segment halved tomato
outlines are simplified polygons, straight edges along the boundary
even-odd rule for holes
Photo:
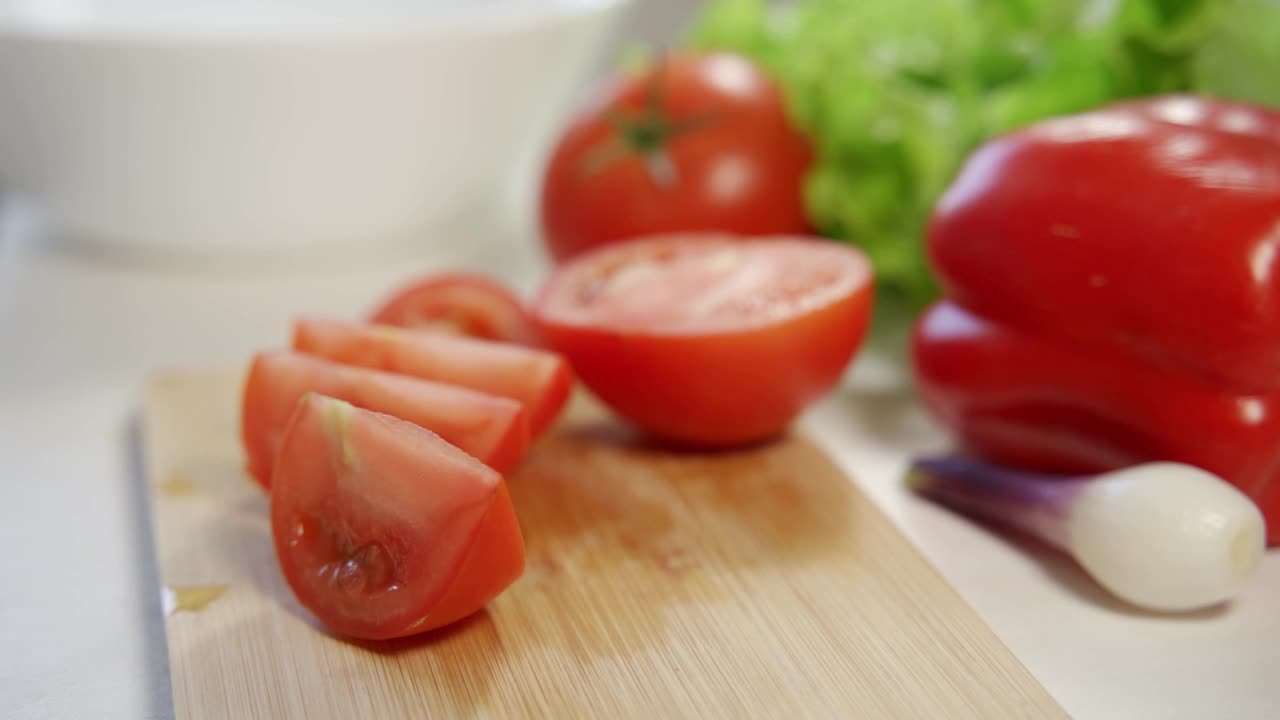
[[[657,237],[601,248],[564,264],[548,280],[534,306],[534,317],[549,345],[566,356],[583,382],[617,413],[656,436],[685,445],[723,447],[762,441],[780,433],[806,406],[833,388],[862,342],[869,322],[873,290],[871,267],[862,253],[850,246],[809,238],[778,237],[749,240],[725,235],[684,235]]]
[[[531,435],[536,437],[554,420],[568,399],[574,379],[567,363],[555,353],[516,345],[434,333],[412,331],[394,327],[315,318],[302,318],[295,322],[293,349],[343,363],[407,374],[426,379],[450,383],[517,400],[524,404],[529,417]]]
[[[522,405],[513,400],[447,384],[428,381],[409,376],[345,365],[298,353],[279,351],[255,355],[244,390],[242,416],[242,436],[248,459],[248,472],[262,485],[269,488],[274,462],[288,421],[299,401],[307,392],[316,392],[349,402],[361,408],[386,413],[424,427],[502,473],[515,466],[524,455],[529,443],[528,422]]]
[[[450,272],[422,279],[410,284],[393,294],[371,317],[373,323],[409,328],[433,330],[490,340],[506,341],[524,344],[537,344],[537,334],[520,299],[504,286],[485,276],[470,273]]]
[[[284,435],[272,485],[270,511],[274,545],[284,576],[301,604],[336,633],[354,638],[383,639],[404,636],[447,625],[480,609],[523,574],[524,541],[502,476],[431,432],[391,416],[359,409],[339,400],[309,393],[299,402]]]

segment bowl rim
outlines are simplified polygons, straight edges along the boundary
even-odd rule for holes
[[[434,16],[427,12],[388,13],[385,17],[312,23],[254,25],[250,24],[207,26],[179,24],[160,26],[144,26],[91,20],[63,23],[26,20],[0,9],[0,44],[9,39],[103,41],[158,44],[284,43],[291,42],[353,40],[410,35],[423,32],[505,32],[527,30],[618,10],[637,0],[555,0],[534,5],[494,5]]]

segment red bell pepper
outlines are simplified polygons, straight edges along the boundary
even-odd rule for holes
[[[1267,522],[1269,544],[1280,543],[1280,393],[1244,395],[1214,389],[1185,374],[1157,367],[1136,356],[1015,329],[989,321],[944,300],[926,311],[915,326],[913,353],[918,389],[927,408],[969,451],[988,460],[1015,467],[1056,472],[1099,472],[1157,459],[1179,461],[1209,470],[1235,484],[1261,507]]]
[[[927,246],[945,294],[986,317],[1035,331],[1047,328],[1078,341],[1136,353],[1153,364],[1186,371],[1216,386],[1243,392],[1280,391],[1280,111],[1181,96],[1122,103],[1088,113],[1047,121],[989,142],[971,157],[934,211]]]
[[[992,461],[1051,472],[1100,471],[1151,460],[1176,460],[1199,466],[1230,480],[1259,504],[1268,522],[1270,544],[1280,544],[1280,360],[1280,111],[1182,96],[1119,103],[1090,113],[1050,120],[994,140],[974,153],[937,206],[929,227],[928,253],[948,300],[927,311],[916,327],[914,356],[920,391],[927,406],[971,451]]]

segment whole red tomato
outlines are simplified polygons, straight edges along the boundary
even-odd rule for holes
[[[803,182],[814,156],[809,140],[790,124],[780,88],[750,61],[736,54],[684,54],[666,59],[645,73],[620,76],[577,116],[557,142],[545,172],[541,200],[542,227],[548,251],[560,261],[589,248],[638,236],[680,231],[721,231],[744,235],[803,234],[810,230],[803,203]]]

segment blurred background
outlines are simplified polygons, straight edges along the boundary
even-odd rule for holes
[[[473,0],[269,0],[0,0],[0,319],[30,348],[24,372],[54,372],[72,356],[126,354],[130,369],[203,357],[233,360],[248,347],[272,341],[290,313],[307,311],[358,314],[411,275],[454,266],[489,272],[528,292],[551,261],[537,207],[547,158],[583,105],[663,52],[736,51],[775,81],[790,122],[813,147],[813,164],[784,191],[803,204],[804,230],[861,246],[876,266],[880,310],[914,313],[938,295],[920,244],[926,215],[970,152],[988,138],[1035,121],[1137,96],[1180,92],[1280,105],[1280,0],[930,0],[907,5],[891,0]],[[146,319],[165,327],[195,317],[211,329],[202,353],[164,341]],[[86,333],[48,333],[65,319],[86,324]]]
[[[0,0],[0,185],[24,222],[37,222],[47,240],[136,259],[316,258],[329,251],[422,248],[460,228],[475,227],[478,238],[534,229],[541,168],[556,138],[580,103],[643,54],[710,48],[740,52],[779,82],[791,119],[815,146],[817,158],[800,189],[815,232],[858,244],[872,256],[886,291],[915,309],[935,293],[918,248],[922,220],[969,152],[984,140],[1027,123],[1135,96],[1179,91],[1278,105],[1280,0],[930,0],[906,6],[889,0],[689,0],[431,0],[216,2],[209,0]],[[505,223],[501,229],[479,230],[475,218]]]
[[[807,231],[860,246],[875,263],[883,308],[919,309],[938,294],[920,248],[924,218],[970,152],[985,140],[1028,123],[1128,98],[1163,93],[1189,93],[1280,105],[1280,0],[931,0],[906,5],[890,0],[642,0],[271,0],[267,2],[191,0],[0,0],[0,235],[8,256],[59,253],[62,270],[91,258],[126,268],[160,264],[185,273],[227,266],[247,282],[272,267],[270,284],[301,276],[304,266],[335,273],[367,305],[373,284],[386,286],[409,271],[450,264],[485,269],[528,290],[549,260],[538,205],[546,159],[583,104],[664,51],[724,50],[738,52],[777,83],[789,120],[814,148],[813,164],[790,191],[803,203]],[[0,278],[21,276],[12,260]]]
[[[627,0],[379,0],[367,3],[285,0],[260,3],[199,0],[0,0],[0,96],[6,99],[0,126],[0,186],[38,214],[47,235],[76,244],[155,257],[307,254],[316,250],[420,244],[463,206],[480,198],[481,214],[491,213],[494,193],[530,192],[541,154],[566,113],[590,84],[615,69],[623,47],[669,45],[680,35],[697,4],[665,1],[638,5]]]

